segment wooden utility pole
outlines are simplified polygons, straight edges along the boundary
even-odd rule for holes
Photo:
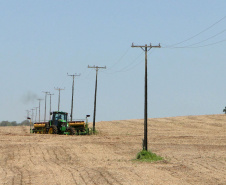
[[[55,94],[48,93],[50,94],[48,94],[50,97],[50,108],[49,117],[49,121],[51,118],[51,114],[50,116],[51,110],[51,96]]]
[[[37,120],[37,111],[38,107],[34,107],[36,111],[35,118],[35,123]]]
[[[40,121],[40,102],[44,99],[36,99],[39,100],[39,123]]]
[[[44,123],[46,120],[46,104],[47,94],[49,94],[49,92],[47,91],[43,91],[44,94],[45,92],[45,106],[44,119]]]
[[[73,103],[74,89],[74,79],[76,76],[80,76],[82,74],[77,75],[76,73],[72,75],[67,74],[68,76],[72,76],[73,80],[72,85],[72,95],[71,108],[71,117],[70,115],[71,118],[71,122],[73,118]]]
[[[97,84],[98,70],[101,69],[106,69],[106,65],[105,67],[100,67],[93,65],[95,66],[89,66],[88,64],[88,68],[95,68],[96,70],[96,77],[95,90],[94,103],[94,107],[93,122],[93,132],[95,132],[95,124],[96,110],[96,103],[97,89]]]
[[[57,88],[56,88],[54,89],[59,91],[58,102],[58,112],[60,109],[60,91],[65,89]]]
[[[132,46],[130,47],[138,47],[145,51],[145,92],[144,109],[144,135],[143,146],[143,150],[148,150],[147,133],[148,132],[147,123],[148,115],[147,111],[148,107],[148,96],[147,87],[148,85],[147,80],[148,82],[147,75],[147,52],[152,48],[159,48],[161,47],[160,44],[157,46],[152,46],[150,43],[149,47],[147,44],[143,46],[138,46],[140,45],[135,46],[132,42]]]
[[[26,110],[27,112],[27,118],[28,120],[30,110]]]
[[[32,123],[34,123],[33,119],[34,115],[34,112],[32,112],[36,109],[32,108],[34,109],[31,109],[32,113]]]

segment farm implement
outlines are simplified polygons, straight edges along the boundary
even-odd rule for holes
[[[68,113],[64,112],[56,111],[52,112],[51,111],[52,118],[53,119],[47,122],[38,122],[34,123],[34,127],[32,130],[33,133],[40,134],[55,134],[74,135],[88,135],[89,133],[88,123],[86,119],[86,123],[84,120],[68,121],[67,120]]]

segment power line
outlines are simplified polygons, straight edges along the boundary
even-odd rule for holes
[[[145,95],[144,104],[144,135],[143,146],[143,150],[146,150],[147,152],[148,148],[147,135],[148,130],[147,126],[148,112],[147,114],[148,103],[147,98],[148,100],[147,89],[148,84],[147,71],[147,53],[151,48],[159,48],[161,47],[160,44],[157,46],[152,46],[150,43],[150,46],[147,46],[147,44],[143,46],[141,45],[140,47],[139,45],[135,46],[132,42],[132,46],[130,47],[138,47],[145,51],[145,90],[144,97]],[[149,47],[149,50],[148,49]]]
[[[125,69],[127,70],[119,71],[121,72],[125,72],[130,71],[140,64],[141,64],[142,61],[143,63],[143,59],[138,62],[138,63],[133,66],[130,66],[132,67]],[[153,50],[149,52],[148,56],[152,54],[155,50]]]
[[[196,43],[185,46],[186,47],[188,47],[202,43],[215,37],[225,32],[226,30],[225,28],[224,30],[210,37]]]
[[[143,63],[143,59],[142,59],[137,63],[135,65],[131,65],[134,64],[135,61],[137,61],[138,57],[139,59],[140,57],[141,56],[143,52],[141,52],[141,53],[134,61],[134,62],[133,62],[129,65],[128,65],[122,69],[121,70],[110,73],[108,72],[103,72],[109,74],[121,73],[130,71],[136,67],[140,64],[141,64],[142,61]],[[148,56],[152,54],[155,50],[151,50],[153,51],[149,52]]]
[[[226,29],[223,30],[220,32],[216,34],[201,41],[192,44],[194,44],[186,45],[186,46],[178,46],[178,47],[163,47],[163,48],[198,48],[198,47],[205,47],[211,45],[217,44],[225,41],[226,39],[219,41],[218,42],[210,43],[211,44],[201,45],[201,46],[194,46],[195,45],[202,43],[208,40],[209,40],[223,33],[226,31]],[[194,47],[191,47],[191,46],[194,46]]]
[[[106,71],[109,70],[115,66],[120,62],[121,62],[121,61],[125,56],[128,52],[130,48],[130,46],[123,55],[111,66],[107,69],[106,70]]]
[[[121,69],[119,70],[112,70],[113,72],[108,73],[110,72],[103,72],[109,74],[113,74],[121,72],[123,72],[128,71],[126,69],[128,68],[133,64],[142,56],[143,52],[141,52],[132,62]]]
[[[226,39],[212,43],[200,46],[192,47],[189,48],[196,48],[205,47],[218,44],[226,41]]]
[[[85,80],[89,79],[91,73],[91,69],[86,76],[83,76],[79,79],[81,80]]]
[[[226,18],[226,16],[225,16],[219,20],[211,25],[200,32],[184,40],[174,44],[166,46],[167,47],[172,47],[180,44],[192,39],[205,32],[217,24],[222,21]]]
[[[185,48],[189,48],[193,49],[194,48],[198,48],[205,47],[218,44],[226,41],[226,39],[212,43],[204,45],[190,47],[188,46],[174,47],[171,48],[171,47],[168,49],[176,49],[183,48],[181,49]],[[168,47],[164,47],[162,48],[166,48]]]
[[[96,110],[96,103],[97,89],[97,84],[98,70],[101,69],[106,69],[106,65],[105,67],[100,67],[93,65],[95,66],[89,66],[88,64],[88,68],[92,68],[96,69],[96,77],[95,88],[94,103],[94,107],[93,122],[93,131],[95,134],[95,124]]]

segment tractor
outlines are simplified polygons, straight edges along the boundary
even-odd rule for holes
[[[49,121],[46,127],[47,131],[48,129],[48,134],[61,134],[74,135],[75,133],[75,129],[72,127],[70,127],[67,121],[67,117],[68,113],[64,112],[53,112],[51,113],[52,117],[52,120]]]
[[[89,134],[89,130],[87,120],[85,124],[84,120],[70,121],[68,123],[67,119],[68,113],[64,112],[56,111],[52,112],[49,114],[52,115],[52,120],[51,120],[48,122],[40,122],[34,123],[33,133],[44,134],[56,134],[75,135],[80,135],[85,134],[85,135]]]

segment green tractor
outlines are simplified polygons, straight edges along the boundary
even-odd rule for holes
[[[51,112],[52,117],[52,121],[51,119],[46,126],[46,131],[48,131],[48,134],[59,134],[74,135],[75,133],[75,129],[73,127],[69,126],[69,123],[67,121],[67,117],[68,113],[64,112],[60,112],[56,111],[55,112]]]
[[[87,118],[89,115],[86,116],[86,124],[84,120],[70,121],[68,123],[67,119],[68,113],[59,111],[53,111],[55,112],[51,112],[52,118],[53,119],[48,122],[40,122],[34,123],[34,128],[32,129],[33,133],[42,134],[56,134],[75,135],[88,135],[89,133],[88,122]]]

